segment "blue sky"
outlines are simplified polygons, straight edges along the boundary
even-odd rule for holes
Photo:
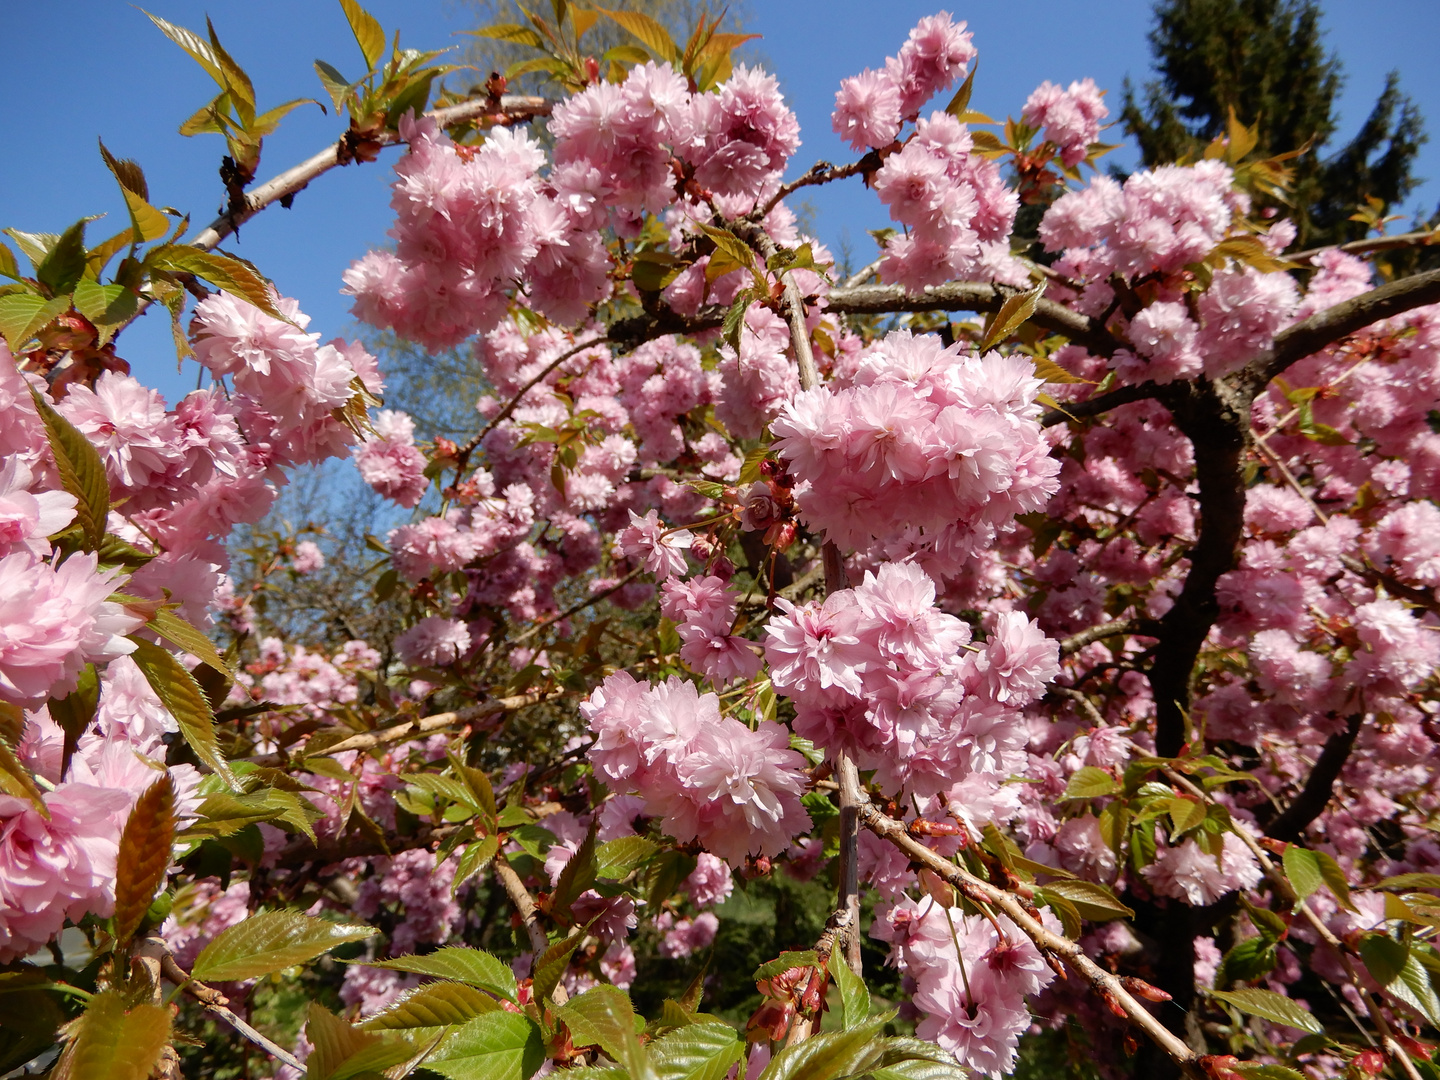
[[[215,215],[222,194],[215,172],[224,146],[215,135],[184,139],[175,128],[215,92],[200,68],[160,34],[137,8],[120,0],[8,0],[0,4],[0,101],[0,143],[7,147],[0,175],[0,225],[56,232],[83,215],[104,212],[111,216],[94,229],[118,228],[124,207],[95,147],[99,136],[117,156],[136,158],[146,170],[154,202],[181,208],[201,227]],[[972,106],[997,117],[1016,112],[1036,83],[1094,77],[1117,109],[1123,77],[1142,83],[1148,72],[1149,0],[1031,0],[1024,4],[948,5],[974,31],[980,64]],[[852,0],[750,0],[750,28],[800,118],[803,144],[791,168],[801,172],[817,159],[845,162],[852,156],[829,130],[829,115],[838,81],[894,53],[917,18],[937,10],[939,2]],[[391,150],[379,164],[333,171],[300,195],[291,210],[274,207],[246,226],[231,249],[255,262],[314,319],[310,327],[328,338],[351,330],[348,299],[338,294],[341,271],[369,248],[386,240]],[[150,11],[202,33],[207,12],[228,50],[251,73],[262,109],[295,97],[324,96],[311,64],[319,56],[349,74],[359,72],[359,55],[336,0],[149,0]],[[1393,66],[1440,141],[1440,69],[1417,48],[1395,55],[1396,41],[1440,41],[1440,3],[1331,0],[1324,4],[1328,46],[1339,51],[1347,71],[1339,141],[1357,129]],[[406,46],[429,49],[454,45],[471,22],[466,5],[449,0],[369,0],[368,7]],[[884,209],[854,180],[811,192],[820,238],[833,247],[847,235],[858,260],[873,250],[865,230],[885,225]],[[119,346],[139,377],[161,388],[172,400],[195,385],[196,371],[177,373],[167,327],[152,313],[126,332]],[[265,145],[261,179],[307,157],[337,136],[337,119],[307,106],[291,114]],[[1423,150],[1418,173],[1428,179],[1411,203],[1429,212],[1440,200],[1439,140]]]

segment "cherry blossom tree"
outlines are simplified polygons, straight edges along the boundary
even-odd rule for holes
[[[250,81],[217,40],[153,20],[215,79],[219,93],[185,128],[226,138],[227,210],[196,236],[155,208],[139,165],[103,153],[129,207],[129,226],[95,245],[84,220],[55,235],[7,231],[0,308],[0,940],[6,1069],[32,1062],[62,1078],[208,1075],[220,1043],[261,1074],[528,1079],[542,1072],[767,1080],[1005,1076],[1037,1040],[1062,1041],[1102,1076],[1428,1078],[1440,1019],[1436,713],[1440,651],[1440,272],[1378,283],[1366,256],[1430,234],[1297,251],[1292,220],[1253,208],[1283,202],[1293,155],[1258,159],[1255,133],[1236,122],[1196,160],[1116,178],[1096,173],[1107,106],[1093,81],[1039,85],[1003,125],[968,108],[978,46],[962,22],[939,12],[837,88],[834,126],[858,157],[798,171],[801,132],[772,75],[731,60],[742,39],[706,16],[683,46],[645,15],[565,4],[488,34],[531,46],[556,95],[518,98],[498,75],[463,100],[441,91],[439,55],[400,50],[353,0],[341,3],[368,70],[358,81],[316,64],[346,130],[310,161],[256,184],[264,139],[294,103],[261,113]],[[466,441],[430,436],[383,402],[384,374],[364,347],[320,334],[274,280],[221,247],[252,216],[395,144],[392,247],[365,255],[343,278],[358,318],[431,349],[467,349],[488,385]],[[326,566],[312,534],[250,533],[256,548],[232,567],[231,537],[262,520],[297,469],[347,458],[400,522],[372,543],[368,595],[405,629],[390,643],[287,636],[265,603]],[[891,224],[875,262],[846,277],[785,203],[807,185],[867,184]],[[132,377],[116,343],[137,314],[158,304],[207,380],[174,405]],[[813,933],[738,971],[723,950],[769,881],[812,882]],[[636,42],[593,58],[584,33],[604,18]],[[1040,208],[1040,262],[1012,235],[1021,204]]]

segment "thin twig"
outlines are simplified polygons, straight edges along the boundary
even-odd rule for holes
[[[804,187],[824,184],[866,172],[872,172],[878,169],[882,163],[878,152],[871,151],[855,162],[836,167],[825,161],[818,162],[806,173],[796,180],[782,186],[753,216],[756,221],[762,220],[785,198]]]
[[[461,448],[457,456],[462,470],[469,456],[483,441],[488,434],[511,416],[527,393],[557,369],[563,363],[589,348],[607,342],[606,336],[602,334],[586,342],[580,343],[559,355],[512,396],[507,403],[485,426],[479,433],[474,436]]]
[[[162,959],[162,971],[164,976],[194,998],[206,1009],[224,1020],[245,1038],[303,1075],[307,1072],[305,1065],[287,1051],[252,1027],[227,1007],[228,999],[216,990],[196,980],[181,968],[170,953],[166,952]]]
[[[612,585],[592,595],[562,612],[536,624],[509,642],[512,646],[526,640],[552,625],[568,618],[605,599],[637,578],[643,568],[638,567]]]
[[[211,251],[242,225],[269,206],[297,193],[319,176],[338,166],[339,140],[316,154],[246,193],[244,210],[221,215],[191,241],[192,246]],[[554,103],[544,98],[525,96],[505,96],[500,99],[498,111],[494,99],[479,98],[424,114],[442,128],[490,116],[498,123],[524,121],[551,113]],[[398,132],[384,131],[373,136],[373,141],[383,146],[402,143]]]
[[[1284,253],[1281,257],[1287,260],[1299,262],[1306,261],[1312,257],[1332,250],[1359,255],[1407,247],[1421,247],[1440,243],[1440,230],[1427,229],[1391,236],[1382,236],[1336,245],[1323,246],[1292,253]]]
[[[1197,1055],[1186,1043],[1168,1029],[1125,987],[1120,978],[1097,965],[1077,943],[1050,931],[1011,893],[975,876],[910,836],[903,823],[888,817],[866,799],[860,808],[861,822],[873,832],[896,846],[914,862],[930,869],[969,898],[993,905],[1015,924],[1041,950],[1061,959],[1090,983],[1103,998],[1117,1007],[1193,1080],[1206,1080]]]

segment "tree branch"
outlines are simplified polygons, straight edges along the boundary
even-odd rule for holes
[[[1440,243],[1440,230],[1427,230],[1377,237],[1342,244],[1319,247],[1281,255],[1286,260],[1302,262],[1331,250],[1360,255],[1408,247],[1421,247]]]
[[[1126,987],[1120,978],[1097,965],[1077,943],[1050,931],[1011,893],[973,875],[910,836],[902,823],[886,816],[867,800],[860,808],[861,822],[873,832],[896,846],[913,861],[936,873],[970,899],[994,906],[1013,922],[1043,952],[1061,959],[1087,981],[1110,1007],[1117,1010],[1142,1031],[1192,1080],[1205,1080],[1198,1055],[1182,1040],[1166,1028]]]
[[[161,969],[164,976],[194,998],[206,1009],[224,1020],[245,1038],[304,1076],[306,1066],[286,1050],[256,1030],[227,1007],[228,999],[216,990],[194,979],[182,969],[167,950],[161,959]]]
[[[1071,420],[1082,420],[1090,418],[1124,405],[1143,400],[1159,400],[1164,404],[1174,397],[1174,387],[1147,382],[1139,385],[1125,386],[1081,402],[1065,403],[1063,407],[1046,412],[1040,419],[1041,426],[1048,427]]]
[[[1319,757],[1301,791],[1284,811],[1265,827],[1265,835],[1274,839],[1290,842],[1298,842],[1309,825],[1324,812],[1332,796],[1334,785],[1348,759],[1361,727],[1364,714],[1357,713],[1347,718],[1345,728],[1331,735],[1326,741]]]
[[[990,312],[998,310],[1014,293],[986,283],[962,281],[952,281],[912,294],[897,285],[872,284],[833,288],[826,298],[827,310],[849,314],[883,314],[897,312],[954,311]],[[1098,355],[1110,356],[1121,344],[1103,325],[1060,304],[1043,298],[1038,301],[1032,321],[1044,328],[1063,335]]]
[[[1236,385],[1255,396],[1273,379],[1294,363],[1371,324],[1440,301],[1440,269],[1399,279],[1322,311],[1276,335],[1272,347],[1252,360],[1237,378]]]
[[[190,243],[196,247],[211,251],[242,225],[270,205],[296,194],[319,176],[337,166],[339,140],[317,154],[246,193],[244,210],[236,213],[226,213],[217,218]],[[479,98],[424,114],[443,127],[491,116],[493,122],[503,124],[528,120],[536,116],[550,115],[554,103],[544,98],[508,95],[499,99],[498,110],[493,98]],[[387,132],[375,135],[373,140],[384,146],[402,142],[397,132]]]
[[[1090,644],[1118,634],[1154,637],[1158,635],[1159,625],[1157,621],[1149,619],[1124,619],[1101,624],[1078,632],[1061,640],[1059,647],[1060,656],[1068,656]]]

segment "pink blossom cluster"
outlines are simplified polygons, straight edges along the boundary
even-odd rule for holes
[[[964,79],[976,53],[965,22],[954,23],[946,12],[920,19],[897,56],[888,57],[883,71],[870,70],[843,80],[836,94],[831,126],[856,151],[885,146],[896,138],[904,121],[916,119],[921,108],[937,93]]]
[[[681,842],[695,841],[736,868],[749,856],[781,854],[795,837],[810,827],[810,818],[801,805],[804,759],[789,747],[788,733],[773,721],[763,721],[753,730],[732,716],[722,716],[715,693],[699,694],[693,684],[672,676],[665,683],[646,685],[622,670],[606,678],[580,709],[596,739],[588,755],[596,770],[615,790],[640,794],[650,816],[661,817],[664,830]]]
[[[1004,185],[997,164],[975,153],[969,130],[950,114],[938,111],[916,123],[915,133],[900,152],[889,156],[874,177],[873,186],[894,220],[906,228],[904,233],[889,239],[879,271],[883,281],[897,282],[913,293],[954,278],[968,278],[981,270],[991,247],[1008,239],[1018,207],[1018,196]]]
[[[1058,464],[1049,454],[1035,399],[1042,384],[1023,356],[963,356],[955,345],[946,350],[934,336],[898,331],[864,353],[848,385],[820,387],[798,394],[772,425],[776,449],[801,483],[795,491],[803,520],[842,547],[906,545],[925,552],[937,577],[957,572],[967,557],[991,544],[997,529],[1007,526],[1016,514],[1041,509],[1057,487]]]
[[[870,934],[892,945],[892,959],[915,984],[912,1000],[922,1016],[915,1033],[951,1052],[961,1064],[987,1076],[998,1078],[1012,1071],[1017,1059],[1018,1039],[1033,1023],[1025,1001],[1051,983],[1055,974],[1029,938],[1004,916],[966,915],[960,907],[946,908],[928,896],[917,902],[905,897],[876,918]],[[1043,913],[1058,932],[1058,921]]]
[[[1047,81],[1042,82],[1026,101],[1021,115],[1025,124],[1042,131],[1044,140],[1057,148],[1063,165],[1073,169],[1085,159],[1090,145],[1098,140],[1102,122],[1109,114],[1103,100],[1103,93],[1091,78],[1072,82],[1067,89]]]
[[[681,659],[693,669],[718,686],[735,679],[748,679],[757,674],[762,665],[761,659],[746,639],[732,633],[737,613],[738,594],[721,578],[707,574],[684,582],[673,576],[663,584],[660,603],[661,614],[677,624],[677,631],[683,643],[680,652]]]
[[[623,83],[596,82],[555,108],[549,127],[557,140],[552,182],[563,205],[574,205],[593,229],[608,218],[621,232],[634,233],[645,212],[658,213],[675,200],[676,178],[671,159],[693,166],[696,181],[717,195],[753,200],[776,180],[799,145],[798,122],[784,103],[774,77],[740,64],[714,93],[691,93],[684,78],[666,64],[649,63],[632,69]]]
[[[382,496],[408,508],[416,507],[430,483],[424,473],[426,458],[415,446],[413,420],[405,413],[393,410],[381,410],[373,420],[373,436],[358,443],[352,454],[362,479]]]
[[[1058,671],[1056,644],[1020,613],[999,614],[984,647],[970,647],[970,626],[935,607],[935,585],[918,566],[911,562],[883,564],[876,573],[867,572],[862,584],[799,607],[782,598],[775,601],[781,612],[767,622],[766,656],[774,686],[795,700],[795,731],[824,749],[849,751],[888,793],[908,790],[927,798],[970,779],[974,797],[1022,767],[1028,732],[1020,709],[1038,698]]]

